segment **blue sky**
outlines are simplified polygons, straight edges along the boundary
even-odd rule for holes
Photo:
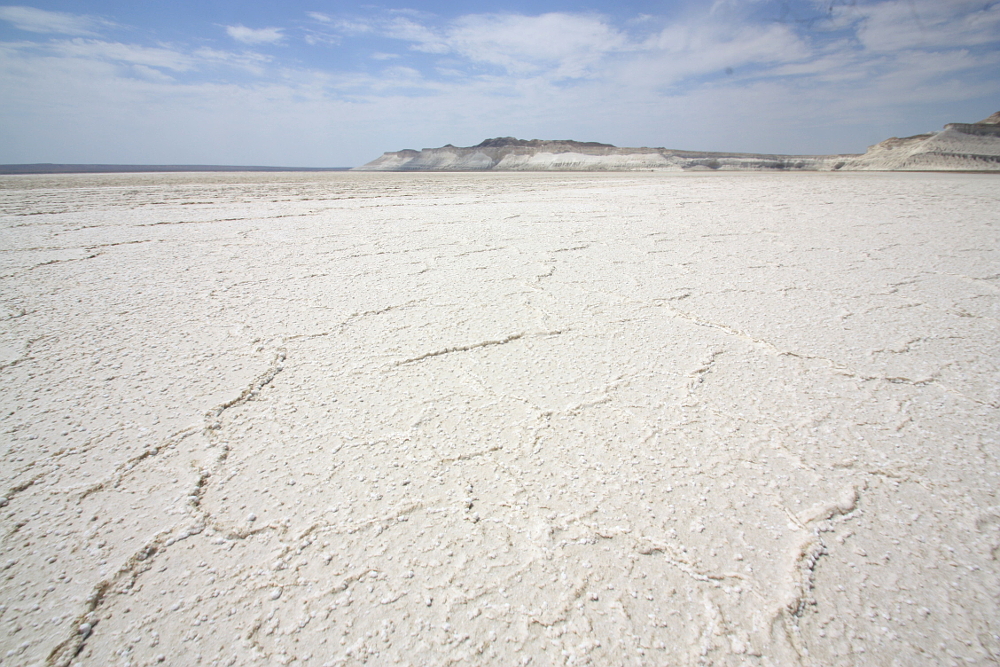
[[[475,4],[449,1],[359,5],[325,0],[269,3],[204,0],[151,1],[97,0],[0,5],[0,163],[247,164],[297,166],[356,166],[394,149],[474,144],[493,136],[598,141],[624,146],[663,146],[680,149],[794,153],[858,152],[885,138],[939,129],[946,122],[973,122],[1000,110],[1000,2],[963,0],[653,0],[569,2],[562,0],[484,0]]]

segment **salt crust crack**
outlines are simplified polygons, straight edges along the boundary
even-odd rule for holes
[[[469,351],[481,348],[502,345],[521,339],[528,335],[540,337],[546,337],[559,335],[564,333],[568,330],[555,330],[529,334],[523,332],[510,335],[504,338],[495,340],[488,340],[468,345],[450,347],[430,352],[411,358],[395,362],[393,366],[401,366],[452,353]]]
[[[149,569],[156,555],[176,543],[203,532],[212,519],[200,507],[200,501],[212,472],[204,468],[200,472],[194,488],[188,497],[193,520],[177,531],[177,526],[160,531],[127,560],[112,576],[101,581],[93,588],[85,603],[85,610],[74,623],[75,633],[55,646],[45,661],[49,667],[68,667],[84,648],[97,623],[97,610],[112,596],[128,592],[134,587],[138,578]],[[236,397],[206,412],[201,432],[209,436],[221,428],[221,417],[227,410],[250,401],[283,370],[287,352],[283,346],[276,351],[274,359],[267,369],[251,381]],[[196,428],[189,428],[176,433],[158,447],[149,448],[120,466],[110,478],[87,489],[77,498],[78,503],[88,496],[120,481],[122,475],[134,468],[135,464],[164,450],[173,447],[200,430]],[[264,526],[244,533],[230,531],[230,538],[240,539],[259,532],[273,529],[273,526]],[[216,460],[216,467],[223,464],[229,450],[224,447]]]

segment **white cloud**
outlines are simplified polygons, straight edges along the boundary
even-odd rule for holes
[[[603,18],[597,16],[561,13],[548,13],[537,16],[509,15],[471,15],[460,18],[447,31],[441,43],[450,51],[473,61],[499,65],[512,72],[525,73],[549,68],[556,78],[585,76],[608,54],[633,48],[625,34],[607,24]]]
[[[635,61],[623,67],[622,74],[635,81],[644,81],[654,85],[671,85],[690,77],[702,76],[748,66],[771,66],[808,60],[812,54],[808,45],[787,26],[778,24],[766,25],[734,25],[714,23],[670,25],[647,41],[641,55]]]
[[[372,33],[376,30],[371,23],[360,20],[337,20],[332,22],[335,29],[340,32],[349,35],[359,35]]]
[[[281,29],[272,27],[259,29],[248,28],[242,25],[226,26],[226,31],[229,36],[235,40],[247,44],[253,44],[278,43],[285,39]]]
[[[94,39],[74,38],[40,43],[29,42],[9,43],[0,43],[0,52],[5,52],[10,61],[63,62],[106,62],[130,65],[133,72],[139,73],[146,78],[174,81],[159,70],[169,70],[176,73],[187,73],[221,67],[246,71],[259,76],[267,74],[265,66],[272,61],[272,57],[248,51],[237,53],[204,47],[190,51],[168,45],[153,47]],[[156,68],[157,75],[152,73],[152,68]]]
[[[419,71],[409,67],[401,66],[385,68],[381,73],[381,80],[387,81],[394,84],[413,83],[423,83],[423,78]]]
[[[834,7],[832,14],[840,23],[854,23],[857,27],[857,37],[867,50],[883,52],[915,48],[961,48],[997,42],[1000,37],[1000,4],[969,0],[891,0],[877,3]]]
[[[444,55],[471,65],[490,65],[500,68],[512,77],[541,77],[552,81],[626,75],[635,79],[669,84],[683,78],[747,64],[768,64],[793,62],[810,56],[809,46],[787,25],[745,24],[740,21],[706,17],[670,25],[651,36],[636,36],[611,24],[608,18],[599,15],[553,12],[534,16],[515,14],[473,14],[460,17],[440,27],[421,22],[421,17],[395,13],[379,20],[331,20],[331,24],[345,37],[372,34],[409,43],[412,50],[430,54]],[[457,63],[450,63],[446,69],[453,71]]]
[[[174,78],[162,72],[161,70],[139,64],[132,64],[132,71],[139,77],[153,81],[162,82],[172,82],[176,80]]]
[[[191,55],[196,58],[199,66],[216,65],[222,65],[244,70],[258,76],[263,76],[267,74],[266,65],[274,61],[271,56],[248,51],[237,53],[203,47],[193,51]]]
[[[325,22],[344,37],[372,35],[408,42],[412,50],[424,53],[455,56],[471,63],[498,66],[515,75],[547,73],[554,78],[573,78],[585,76],[608,54],[633,48],[626,34],[610,25],[603,17],[583,14],[549,13],[536,16],[513,14],[473,14],[460,17],[442,26],[434,26],[422,21],[425,17],[417,12],[394,11],[378,19],[334,19],[324,15]]]
[[[415,43],[415,49],[429,53],[445,53],[449,52],[449,46],[438,32],[419,23],[405,16],[397,16],[382,26],[382,30],[386,37]],[[366,24],[360,24],[365,25],[366,29],[371,29]]]
[[[838,48],[827,54],[823,54],[797,62],[776,65],[767,71],[768,75],[774,77],[807,77],[813,81],[820,82],[842,81],[848,79],[856,79],[872,74],[865,65],[865,61],[849,50]]]
[[[180,51],[161,47],[147,47],[107,41],[74,38],[76,39],[55,42],[50,45],[51,50],[66,57],[85,59],[118,61],[151,67],[164,68],[179,72],[189,71],[195,68],[196,60],[189,55]]]
[[[113,23],[100,18],[89,16],[50,11],[24,6],[0,6],[0,19],[11,23],[18,29],[31,32],[46,34],[50,33],[67,35],[94,36],[100,28],[113,27]]]

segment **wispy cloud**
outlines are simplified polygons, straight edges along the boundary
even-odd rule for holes
[[[807,42],[786,25],[776,24],[699,23],[667,26],[643,44],[636,59],[624,68],[624,74],[634,81],[644,81],[650,85],[670,86],[691,77],[720,74],[748,67],[770,67],[809,61],[815,55]]]
[[[91,39],[75,38],[73,39],[53,42],[48,45],[48,51],[69,58],[115,61],[172,70],[178,72],[190,71],[196,67],[197,59],[190,54],[178,50],[160,47],[149,47]]]
[[[1000,3],[975,0],[891,0],[882,2],[831,7],[831,19],[854,27],[858,39],[865,49],[875,52],[897,51],[907,49],[952,49],[998,42],[1000,35]]]
[[[550,13],[537,16],[507,15],[473,15],[460,18],[447,30],[441,43],[447,47],[448,51],[474,62],[481,62],[500,66],[512,73],[525,73],[549,70],[555,78],[578,78],[593,73],[596,67],[610,54],[635,49],[627,35],[612,26],[603,17],[560,13]]]
[[[329,23],[334,20],[328,15],[318,12],[311,11],[306,13],[309,17],[313,19],[322,23]]]
[[[266,75],[265,65],[272,61],[272,57],[250,51],[236,52],[201,47],[193,50],[169,45],[147,46],[96,39],[78,38],[60,39],[39,43],[25,41],[17,43],[0,43],[0,52],[4,53],[10,63],[21,62],[51,63],[55,61],[102,62],[131,65],[133,70],[148,78],[173,81],[175,79],[152,75],[153,68],[162,75],[162,69],[177,73],[196,73],[222,68],[245,71],[258,76]]]
[[[282,29],[272,27],[257,29],[249,28],[242,25],[237,25],[233,26],[226,26],[226,33],[233,39],[239,42],[247,44],[273,44],[281,42],[284,38]]]
[[[0,6],[0,20],[6,21],[14,25],[18,29],[30,32],[45,34],[56,34],[86,36],[96,36],[102,28],[115,27],[114,23],[98,17],[50,11],[24,6]]]
[[[514,75],[535,74],[548,70],[556,77],[582,77],[605,56],[615,52],[635,49],[627,35],[613,26],[603,17],[589,14],[547,13],[535,16],[516,14],[471,14],[459,17],[443,25],[437,25],[419,12],[392,11],[380,16],[368,17],[336,17],[313,13],[309,14],[337,37],[329,41],[338,42],[345,38],[373,35],[406,43],[410,51],[456,57],[472,64],[496,66]]]
[[[747,65],[778,65],[807,60],[815,55],[813,47],[788,24],[743,22],[741,16],[720,17],[711,12],[656,28],[650,17],[618,27],[608,17],[596,14],[555,12],[532,16],[517,14],[468,14],[439,25],[423,16],[391,12],[375,17],[322,17],[329,44],[371,35],[405,43],[409,51],[446,57],[452,61],[443,68],[452,74],[463,65],[470,76],[482,72],[483,66],[499,69],[514,80],[528,76],[552,81],[620,77],[636,82],[655,82],[662,87],[683,79]]]

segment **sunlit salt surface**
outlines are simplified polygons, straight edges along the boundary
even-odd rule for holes
[[[837,665],[988,664],[1000,654],[1000,419],[1000,190],[996,176],[927,174],[324,174],[28,175],[0,178],[0,410],[2,425],[0,665],[352,665],[356,664]]]

